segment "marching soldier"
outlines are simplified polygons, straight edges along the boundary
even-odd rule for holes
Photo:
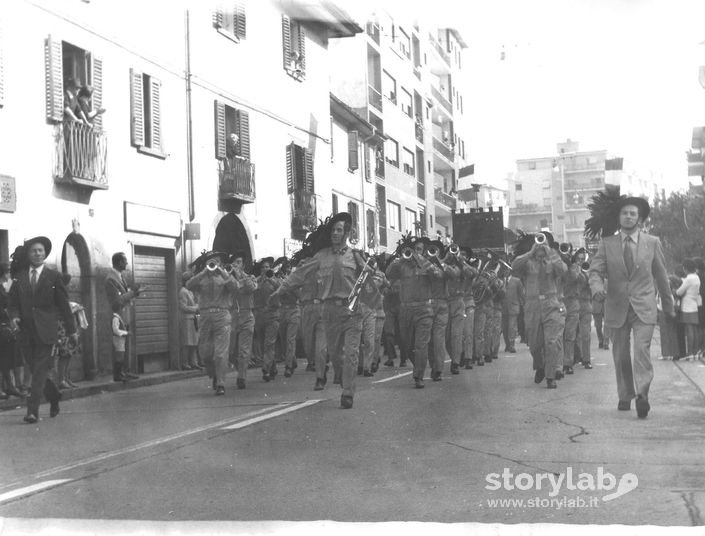
[[[580,266],[573,262],[571,258],[563,277],[563,292],[566,315],[563,342],[563,360],[562,373],[567,374],[573,374],[573,368],[578,327],[580,312],[580,305],[578,299],[579,287],[587,282],[587,278],[586,274],[581,273]]]
[[[524,235],[515,248],[516,257],[512,265],[513,272],[525,281],[526,298],[525,307],[525,324],[535,372],[534,381],[538,384],[546,378],[548,389],[556,388],[555,374],[560,361],[560,349],[559,340],[563,335],[563,317],[565,310],[558,298],[558,283],[567,269],[557,252],[548,246],[549,239],[544,232],[542,241],[541,235]]]
[[[270,295],[274,294],[279,287],[281,283],[272,267],[273,263],[273,257],[265,257],[259,262],[255,271],[259,273],[257,280],[257,289],[254,294],[255,316],[255,330],[254,334],[256,347],[261,350],[262,360],[262,376],[264,381],[268,382],[276,377],[277,371],[275,360],[275,350],[280,320],[280,308],[279,299],[269,300]]]
[[[473,356],[474,352],[474,333],[475,311],[475,303],[472,289],[475,278],[479,275],[479,270],[470,264],[473,257],[472,249],[460,247],[460,254],[461,261],[468,266],[463,271],[463,277],[464,283],[463,288],[463,292],[465,308],[465,318],[463,334],[463,357],[465,369],[472,369]]]
[[[385,315],[385,321],[383,331],[383,344],[387,359],[383,365],[393,368],[396,357],[396,345],[399,344],[401,357],[399,367],[405,367],[407,356],[403,354],[400,341],[399,324],[399,310],[400,306],[399,289],[400,283],[397,281],[391,283],[390,287],[383,297],[383,304]]]
[[[474,339],[473,360],[478,366],[482,366],[486,363],[492,362],[489,356],[489,350],[490,344],[487,323],[488,318],[490,318],[490,327],[492,322],[491,318],[493,314],[492,309],[492,295],[489,290],[483,293],[478,292],[479,285],[483,285],[487,280],[482,276],[475,279],[473,285],[473,293],[475,306],[474,319]],[[490,255],[485,262],[485,268],[492,260]]]
[[[424,255],[429,240],[425,237],[415,237],[401,241],[401,258],[396,258],[387,269],[386,275],[390,281],[400,281],[400,323],[402,355],[410,355],[414,366],[413,378],[416,388],[424,388],[423,377],[428,361],[429,344],[433,319],[433,311],[431,303],[431,287],[430,278],[443,279],[443,274],[442,270],[428,261]]]
[[[339,360],[342,374],[342,383],[341,408],[348,409],[353,407],[360,341],[362,328],[360,310],[350,310],[349,299],[361,271],[367,269],[361,255],[347,246],[347,242],[352,226],[352,216],[348,213],[338,213],[321,225],[314,233],[319,235],[312,257],[291,274],[271,296],[270,301],[277,298],[280,292],[301,287],[310,272],[317,272],[320,283],[319,288],[319,298],[323,303],[323,318],[329,351],[334,360]],[[324,372],[323,385],[325,385],[325,367],[321,367]],[[317,375],[321,373],[317,363]]]
[[[503,279],[498,279],[497,283],[499,287],[489,301],[489,309],[486,324],[486,334],[485,341],[487,350],[485,354],[487,362],[498,359],[499,348],[501,336],[502,322],[502,311],[505,291]]]
[[[518,324],[518,316],[524,301],[524,289],[523,284],[519,278],[512,274],[508,279],[504,295],[502,315],[502,331],[504,336],[505,346],[505,352],[516,353],[515,342],[517,336]]]
[[[327,343],[323,315],[323,306],[320,297],[318,271],[312,270],[308,271],[301,288],[302,329],[304,346],[308,362],[307,371],[316,371],[316,377],[315,390],[322,390],[326,382],[327,360]],[[311,261],[304,259],[299,264],[297,270],[302,269],[303,264]]]
[[[448,298],[448,324],[446,344],[451,358],[451,374],[459,374],[463,348],[463,335],[465,327],[466,312],[465,311],[464,293],[465,279],[473,277],[472,268],[460,258],[459,248],[455,244],[451,244],[443,261],[456,267],[458,276],[454,278],[449,278],[447,282]]]
[[[301,312],[299,304],[300,289],[295,289],[285,292],[281,292],[279,296],[280,302],[280,331],[279,335],[285,362],[285,377],[291,377],[297,365],[296,358],[296,339],[301,319]],[[285,277],[291,273],[291,264],[285,256],[280,258],[274,263],[274,267],[280,266],[280,276]]]
[[[255,322],[253,310],[254,303],[253,296],[257,286],[255,277],[244,272],[245,252],[237,252],[231,256],[232,275],[241,285],[233,298],[230,349],[230,362],[236,365],[238,371],[237,384],[237,389],[245,389],[247,372],[252,352],[253,338]]]
[[[377,354],[375,352],[377,346],[376,342],[377,338],[377,311],[382,302],[382,292],[384,288],[388,283],[384,274],[375,268],[374,274],[368,277],[360,292],[360,311],[362,318],[362,338],[361,351],[362,361],[358,368],[358,374],[361,367],[363,376],[368,377],[373,376],[376,371]],[[385,317],[382,316],[382,323]]]
[[[581,362],[586,369],[592,369],[590,348],[592,311],[592,295],[589,284],[589,278],[585,265],[587,256],[585,248],[580,248],[575,252],[573,262],[576,266],[580,267],[582,277],[578,287],[579,316],[577,341],[580,352]]]

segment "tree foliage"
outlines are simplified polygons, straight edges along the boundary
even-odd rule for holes
[[[672,269],[679,265],[685,258],[700,257],[705,257],[705,194],[692,192],[686,193],[674,193],[667,199],[657,199],[650,216],[648,232],[659,237],[664,247],[667,265]]]

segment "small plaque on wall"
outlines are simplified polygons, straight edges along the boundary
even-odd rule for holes
[[[8,176],[0,175],[0,211],[5,212],[16,212],[16,187],[15,178]]]

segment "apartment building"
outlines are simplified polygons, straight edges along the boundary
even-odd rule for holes
[[[70,0],[3,3],[0,7],[0,178],[3,193],[0,205],[0,260],[7,260],[15,245],[36,234],[48,235],[54,246],[47,262],[72,276],[69,295],[87,308],[89,328],[82,336],[83,357],[73,363],[73,378],[92,377],[111,368],[109,311],[102,285],[113,252],[126,251],[133,279],[150,287],[135,305],[132,342],[140,372],[163,370],[177,366],[179,347],[177,294],[181,271],[204,249],[245,250],[250,258],[282,254],[303,238],[332,207],[325,180],[329,176],[331,131],[328,44],[331,39],[351,37],[363,30],[344,12],[330,3],[231,2],[225,9],[193,6],[186,9],[146,2],[136,17],[117,2]],[[85,123],[68,119],[65,109],[71,85],[94,88],[85,103],[94,110],[106,110]]]
[[[366,24],[366,32],[354,38],[332,42],[329,48],[332,62],[339,67],[332,72],[332,92],[386,137],[384,143],[375,149],[374,171],[376,217],[376,243],[379,248],[392,250],[403,233],[435,235],[438,229],[447,235],[452,232],[451,212],[456,208],[456,199],[453,195],[459,168],[466,165],[463,92],[458,83],[465,44],[456,29],[427,28],[421,22],[409,19],[402,13],[379,10]]]

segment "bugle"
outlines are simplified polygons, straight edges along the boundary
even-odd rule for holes
[[[374,264],[374,257],[371,256],[366,263],[362,271],[358,277],[348,297],[348,308],[351,312],[355,312],[358,308],[359,304],[359,296],[362,288],[371,272],[368,269]]]
[[[534,235],[534,240],[537,245],[545,245],[547,241],[547,236],[543,233],[536,233],[535,237]]]
[[[414,251],[411,247],[405,247],[401,252],[401,257],[406,260],[410,260],[412,258]]]

